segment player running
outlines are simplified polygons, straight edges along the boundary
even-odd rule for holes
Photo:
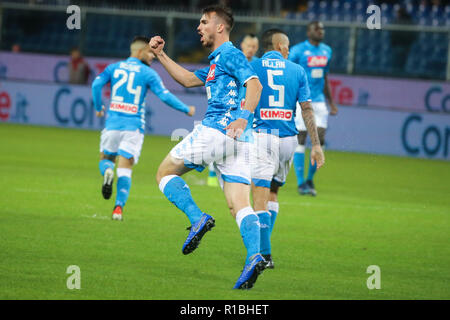
[[[274,266],[271,254],[271,245],[270,238],[277,214],[279,209],[278,196],[279,187],[285,183],[291,164],[297,142],[296,136],[298,132],[295,125],[296,103],[300,103],[303,120],[310,135],[312,143],[311,162],[319,168],[324,164],[324,156],[320,144],[310,97],[310,91],[305,70],[299,65],[287,60],[289,52],[289,39],[284,31],[277,29],[271,29],[264,32],[262,39],[262,43],[265,53],[261,58],[251,63],[263,86],[261,97],[254,116],[254,148],[251,154],[255,159],[252,169],[252,189],[254,210],[259,217],[261,227],[260,244],[261,253],[268,263],[266,268],[273,268]]]
[[[98,117],[102,117],[106,109],[102,106],[101,95],[102,87],[111,81],[111,100],[106,119],[105,127],[101,134],[100,149],[100,159],[99,168],[103,177],[102,194],[105,199],[109,199],[112,194],[116,158],[118,155],[117,182],[117,191],[115,205],[112,216],[112,220],[122,220],[123,209],[128,199],[131,183],[132,166],[138,162],[144,138],[145,120],[145,96],[149,88],[157,97],[173,108],[183,112],[190,116],[194,115],[195,107],[186,105],[167,90],[164,86],[159,76],[149,65],[155,57],[148,44],[150,39],[146,37],[138,36],[133,39],[130,47],[131,51],[130,57],[126,60],[109,65],[101,74],[96,77],[92,84],[93,103]]]
[[[327,45],[322,42],[325,33],[323,23],[316,21],[308,23],[307,30],[307,40],[292,47],[289,56],[289,60],[301,65],[305,70],[308,76],[308,80],[311,91],[312,104],[321,145],[323,148],[325,141],[325,134],[327,126],[329,112],[325,103],[326,99],[330,107],[330,115],[336,115],[338,111],[337,107],[332,98],[327,77],[329,69],[329,62],[332,56],[332,49]],[[317,168],[316,164],[310,163],[308,174],[306,181],[304,179],[305,146],[307,134],[307,129],[302,119],[299,115],[301,110],[297,104],[297,109],[296,126],[299,131],[298,138],[298,145],[295,152],[294,159],[294,167],[297,178],[298,192],[302,195],[310,194],[316,197],[316,190],[313,182],[313,178]]]
[[[259,48],[259,41],[255,34],[250,33],[245,35],[240,45],[242,51],[249,62],[250,62],[257,58],[255,55]],[[210,163],[208,167],[208,171],[207,185],[213,187],[218,186],[219,184],[216,173],[214,169],[214,164]]]
[[[183,254],[188,254],[195,250],[204,234],[216,225],[213,217],[201,211],[193,200],[189,187],[180,176],[194,168],[200,171],[213,162],[224,192],[231,214],[237,223],[247,252],[244,268],[233,289],[248,289],[252,288],[259,274],[264,270],[266,262],[260,253],[260,231],[259,220],[250,204],[250,192],[251,174],[249,154],[250,143],[243,141],[244,131],[252,120],[252,113],[258,103],[262,87],[256,75],[242,52],[233,46],[229,39],[229,35],[234,23],[233,16],[228,8],[218,5],[205,8],[197,28],[201,43],[212,52],[209,56],[210,66],[193,72],[188,71],[169,58],[163,51],[164,40],[158,36],[152,38],[150,44],[159,60],[173,78],[185,87],[193,87],[205,85],[208,101],[208,108],[202,123],[196,126],[193,131],[174,147],[162,162],[156,174],[160,189],[171,202],[186,214],[191,223],[190,232],[182,248]],[[241,103],[246,86],[245,104]]]

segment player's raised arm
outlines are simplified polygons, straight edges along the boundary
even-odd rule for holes
[[[204,84],[194,73],[184,68],[171,59],[163,50],[165,42],[160,36],[152,37],[149,43],[151,50],[156,56],[159,61],[172,77],[174,79],[183,86],[188,88],[191,87],[203,86]]]
[[[177,110],[185,113],[190,116],[193,116],[195,113],[195,106],[189,106],[184,103],[180,100],[167,89],[165,87],[159,75],[155,72],[149,72],[147,79],[147,81],[151,91],[156,95],[165,103],[171,107]]]

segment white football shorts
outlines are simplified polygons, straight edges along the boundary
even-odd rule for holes
[[[217,129],[198,124],[191,133],[190,133],[170,151],[171,156],[177,159],[183,159],[186,167],[195,169],[200,172],[211,163],[214,163],[214,167],[220,183],[223,187],[223,182],[250,184],[251,179],[250,164],[249,147],[250,143],[236,140],[229,137]]]
[[[251,167],[252,182],[257,186],[270,188],[272,180],[280,186],[281,186],[285,183],[292,161],[295,150],[298,143],[296,136],[282,137],[281,138],[275,135],[258,132],[254,132],[254,142],[251,148],[251,157],[252,169]]]
[[[106,155],[111,155],[115,156],[120,155],[128,159],[134,158],[134,164],[137,164],[138,162],[141,151],[144,138],[144,134],[138,130],[134,131],[129,131],[111,130],[103,129],[101,133],[100,146],[100,152],[102,152]]]
[[[319,128],[327,128],[329,111],[325,103],[326,102],[311,102],[313,109],[315,118],[316,126]],[[295,123],[297,130],[302,131],[307,131],[307,129],[305,125],[302,117],[301,108],[300,104],[297,101],[297,107],[296,112]]]

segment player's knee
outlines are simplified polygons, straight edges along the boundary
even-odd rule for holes
[[[307,134],[307,132],[305,131],[300,131],[297,136],[298,144],[303,145],[305,145]]]

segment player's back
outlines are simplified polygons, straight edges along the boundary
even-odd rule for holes
[[[294,121],[297,101],[305,101],[309,100],[309,89],[304,69],[300,66],[288,60],[283,58],[282,54],[276,51],[269,51],[263,55],[259,60],[250,63],[257,74],[263,87],[259,103],[255,111],[254,130],[267,130],[276,133],[274,130],[278,130],[279,137],[290,136],[297,134]]]
[[[113,130],[134,130],[139,129],[143,132],[145,124],[145,98],[148,87],[149,75],[153,70],[136,58],[128,58],[127,60],[121,61],[113,64],[107,67],[110,74],[111,88],[111,100],[108,112],[108,117],[106,121],[106,128]]]

